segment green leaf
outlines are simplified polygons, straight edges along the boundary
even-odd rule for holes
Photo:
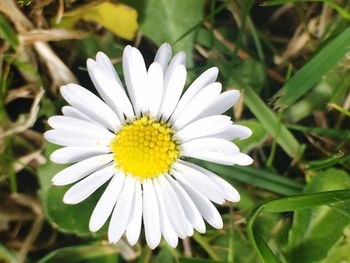
[[[319,207],[307,210],[296,211],[294,215],[293,225],[290,230],[288,243],[286,247],[286,251],[291,262],[296,261],[303,263],[320,261],[326,257],[330,249],[337,244],[340,239],[342,239],[344,228],[350,225],[350,214],[348,210],[350,202],[345,200],[345,195],[339,194],[332,198],[341,199],[345,201],[341,204],[335,205],[330,207],[326,206]],[[320,191],[328,191],[332,190],[345,189],[350,187],[350,177],[343,171],[335,169],[329,169],[327,171],[317,174],[306,188],[304,193],[312,193]],[[327,197],[323,195],[323,197],[318,198],[321,200]],[[328,198],[330,205],[332,197]],[[336,263],[341,261],[332,261]]]
[[[350,34],[350,28],[347,28],[338,36],[325,46],[304,66],[281,88],[276,95],[280,97],[276,102],[277,107],[285,108],[290,106],[297,100],[312,88],[322,77],[325,74],[340,61],[349,50]]]
[[[38,263],[55,263],[68,262],[72,263],[79,262],[87,262],[90,260],[95,259],[94,263],[95,262],[113,262],[117,263],[118,259],[117,255],[118,251],[117,247],[112,245],[94,244],[87,244],[89,245],[76,246],[61,248],[54,251],[50,253],[40,260]]]
[[[10,46],[15,50],[19,43],[16,32],[12,27],[10,23],[7,20],[1,13],[0,15],[0,38],[2,38],[6,41],[7,41]]]
[[[267,263],[277,263],[278,261],[274,254],[265,241],[258,232],[255,228],[255,222],[259,214],[263,211],[264,207],[264,205],[260,206],[259,206],[252,210],[247,222],[247,235],[251,242],[261,261]]]
[[[239,121],[238,124],[245,126],[251,129],[253,133],[252,134],[249,138],[242,140],[235,140],[234,143],[240,148],[241,152],[245,152],[246,153],[253,149],[254,147],[258,147],[267,139],[268,135],[267,131],[266,130],[262,125],[261,123],[254,119],[249,120]]]
[[[175,51],[185,51],[188,57],[188,61],[191,67],[192,65],[192,60],[191,56],[193,47],[194,37],[194,32],[191,32],[179,40],[180,37],[189,30],[202,21],[203,17],[204,0],[148,0],[145,5],[144,18],[140,25],[140,31],[158,45],[160,45],[164,42],[172,43],[177,41],[173,47]]]
[[[335,191],[327,191],[318,193],[304,194],[273,200],[265,203],[253,209],[248,218],[247,225],[247,230],[248,236],[254,247],[262,262],[270,263],[271,262],[279,262],[275,257],[272,251],[264,240],[256,230],[255,223],[258,216],[262,211],[271,212],[285,212],[317,207],[323,205],[331,205],[348,206],[350,201],[350,190],[337,190]],[[330,224],[337,225],[338,223],[338,218],[340,214],[347,218],[346,223],[349,224],[350,213],[343,209],[336,209],[340,213],[336,213],[337,217],[335,218],[322,228],[317,228],[316,234],[323,232]],[[308,261],[299,254],[296,254],[297,258],[297,262],[314,262],[314,260]],[[311,252],[304,248],[302,250],[306,256],[311,255],[310,258],[312,258],[314,251],[310,253]],[[326,232],[328,237],[338,236],[339,233],[330,233]],[[329,173],[334,175],[334,171],[330,170]],[[305,231],[301,231],[302,235],[305,236]],[[328,177],[328,179],[324,181],[331,182]],[[326,249],[329,244],[326,241]],[[312,241],[318,243],[317,239]],[[340,225],[344,222],[341,219]],[[335,240],[331,240],[332,245]],[[320,214],[322,220],[323,214]],[[317,247],[316,251],[320,249]],[[333,223],[337,221],[337,224]],[[318,223],[317,220],[314,222]]]
[[[42,200],[46,214],[51,224],[57,227],[60,231],[65,232],[74,233],[83,236],[90,236],[91,234],[88,227],[90,216],[103,190],[103,187],[100,189],[86,200],[76,205],[68,205],[63,203],[63,197],[69,186],[61,187],[53,186],[51,182],[52,177],[58,172],[65,168],[67,166],[56,164],[50,161],[48,161],[45,165],[41,166],[38,171],[38,175],[41,188],[39,195]],[[58,147],[51,144],[48,144],[45,155],[48,156]],[[104,233],[103,229],[100,233]]]

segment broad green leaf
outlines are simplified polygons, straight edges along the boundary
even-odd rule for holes
[[[16,32],[12,27],[5,17],[1,14],[0,15],[0,38],[1,38],[8,42],[8,44],[15,50],[19,43]]]
[[[60,231],[65,232],[74,233],[83,236],[87,236],[92,235],[88,227],[88,223],[92,212],[99,198],[102,193],[103,189],[100,189],[86,200],[76,205],[68,205],[63,203],[63,197],[69,186],[61,187],[53,186],[51,182],[52,177],[58,172],[67,166],[56,164],[50,161],[46,163],[39,168],[38,175],[41,188],[39,195],[42,200],[44,208],[50,223],[57,227]],[[57,147],[49,143],[46,152],[47,158]],[[100,231],[103,233],[104,229]]]
[[[267,139],[268,135],[267,131],[266,130],[261,124],[261,123],[254,119],[249,120],[239,121],[238,124],[245,126],[251,129],[253,133],[252,134],[249,138],[242,140],[235,140],[234,143],[240,148],[241,152],[245,152],[246,153],[253,149],[254,147],[258,147]]]
[[[118,254],[118,250],[116,246],[111,245],[107,244],[87,244],[89,245],[76,246],[61,248],[54,251],[50,253],[40,260],[39,259],[38,263],[55,263],[68,262],[72,263],[85,262],[101,262],[99,263],[108,262],[112,262],[116,263],[119,262],[117,254]]]
[[[298,260],[298,262],[303,263],[320,261],[326,257],[330,249],[337,244],[340,239],[342,239],[344,228],[350,225],[350,214],[348,210],[350,202],[344,199],[343,203],[332,206],[324,206],[306,210],[300,210],[295,212],[293,221],[293,225],[290,231],[288,244],[286,248],[287,253],[291,262]],[[350,177],[343,171],[335,169],[330,169],[316,175],[305,189],[305,193],[313,193],[321,191],[329,191],[333,190],[346,189],[350,187]],[[340,193],[332,198],[338,202],[346,196]],[[332,197],[328,197],[329,203],[331,203]],[[320,201],[327,196],[319,197]],[[347,195],[349,199],[350,194]]]
[[[71,11],[65,13],[59,25],[57,26],[64,28],[73,28],[77,21],[81,20],[98,23],[106,28],[118,36],[125,39],[130,40],[135,36],[136,31],[138,27],[137,18],[137,11],[130,7],[123,4],[118,4],[107,2],[98,2],[90,4],[84,5]]]
[[[290,106],[312,88],[324,75],[340,61],[349,50],[350,36],[350,28],[347,28],[339,35],[329,43],[322,48],[310,61],[306,64],[280,89],[276,95],[280,97],[276,102],[277,107],[285,108]]]
[[[177,41],[173,47],[175,51],[185,51],[188,57],[188,61],[191,67],[192,65],[192,60],[191,56],[193,47],[194,37],[194,32],[191,32],[185,36],[180,40],[178,39],[185,33],[202,21],[203,17],[204,0],[147,0],[145,4],[144,17],[140,24],[140,31],[158,45],[160,45],[164,42],[172,43]]]

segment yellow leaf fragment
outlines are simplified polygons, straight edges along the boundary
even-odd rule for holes
[[[73,28],[75,24],[78,20],[82,20],[97,23],[103,26],[118,36],[125,39],[130,40],[135,36],[136,31],[138,27],[137,18],[137,11],[130,7],[123,4],[118,4],[107,2],[101,2],[103,3],[85,5],[74,10],[65,13],[58,27],[69,28]]]

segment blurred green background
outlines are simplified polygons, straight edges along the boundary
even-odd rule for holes
[[[350,92],[350,0],[272,0],[268,1],[238,0],[150,0],[140,1],[34,0],[0,0],[0,262],[146,262],[166,263],[171,262],[193,263],[202,262],[239,262],[343,263],[350,262],[350,142]],[[240,89],[243,96],[234,109],[227,112],[235,121],[251,128],[254,133],[249,139],[236,142],[244,152],[249,153],[255,161],[252,167],[231,167],[202,162],[201,164],[225,178],[238,189],[241,195],[241,202],[218,207],[224,219],[224,228],[218,231],[210,227],[205,235],[195,233],[192,238],[184,240],[174,250],[164,242],[154,251],[148,249],[143,238],[132,248],[123,240],[116,245],[107,244],[106,228],[93,235],[88,230],[88,221],[94,206],[102,191],[97,192],[81,205],[69,206],[63,204],[62,197],[67,188],[52,187],[49,179],[64,166],[51,163],[47,158],[55,147],[44,142],[42,134],[47,128],[47,117],[60,113],[60,109],[65,103],[58,93],[59,86],[72,81],[94,91],[86,70],[85,61],[101,50],[110,56],[117,70],[121,76],[121,57],[124,46],[130,44],[140,48],[148,65],[152,62],[157,48],[164,42],[169,42],[176,51],[184,50],[187,55],[188,83],[208,67],[217,66],[220,70],[219,78],[225,89]]]

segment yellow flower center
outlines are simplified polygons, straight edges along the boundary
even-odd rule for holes
[[[124,173],[140,178],[142,180],[148,178],[154,178],[168,171],[173,162],[178,158],[179,152],[176,141],[173,138],[174,131],[166,125],[148,117],[142,117],[129,124],[125,124],[110,143],[110,147],[114,154],[114,159],[117,164],[117,169],[122,169]]]

